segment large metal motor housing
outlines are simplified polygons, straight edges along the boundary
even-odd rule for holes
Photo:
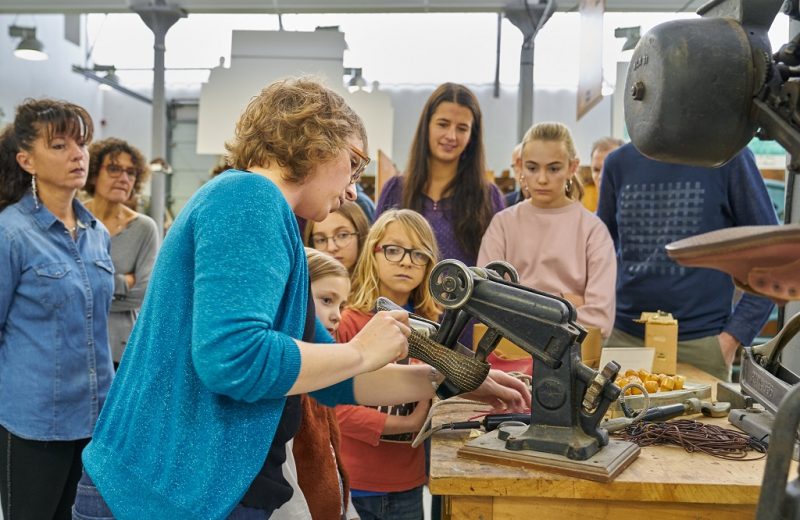
[[[770,58],[761,51],[754,51],[744,27],[734,20],[722,18],[701,18],[668,22],[655,26],[641,39],[634,52],[629,67],[624,96],[625,121],[633,143],[645,155],[659,161],[700,166],[717,167],[728,161],[751,140],[757,128],[752,116],[752,99],[764,83],[765,61]]]

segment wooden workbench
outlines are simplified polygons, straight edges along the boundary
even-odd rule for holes
[[[443,518],[489,520],[530,518],[543,519],[643,519],[647,520],[676,519],[753,519],[766,459],[755,461],[728,461],[700,453],[690,454],[676,446],[643,447],[639,457],[611,483],[601,483],[541,471],[494,464],[459,458],[457,452],[467,438],[468,432],[443,431],[433,435],[429,486],[432,494],[443,495]],[[475,414],[480,405],[461,404],[440,407],[441,411],[434,416],[434,425],[445,422],[465,420]],[[690,367],[682,366],[677,370],[690,381],[712,382],[711,376]],[[726,419],[710,419],[699,416],[699,420],[732,428]],[[790,475],[797,474],[794,463]]]

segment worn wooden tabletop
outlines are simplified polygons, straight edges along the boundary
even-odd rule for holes
[[[621,511],[640,511],[641,503],[668,503],[673,505],[663,511],[684,511],[692,518],[713,518],[717,515],[706,515],[701,511],[710,507],[718,513],[728,512],[731,518],[750,518],[758,500],[765,460],[745,461],[724,460],[701,453],[688,453],[678,446],[643,447],[640,456],[611,483],[602,483],[531,469],[482,462],[461,458],[456,454],[470,434],[463,431],[443,431],[435,434],[432,441],[430,489],[433,494],[455,497],[489,497],[509,499],[527,497],[541,509],[543,499],[564,513],[564,503],[570,503],[587,514],[594,507],[608,512],[617,501]],[[433,425],[453,421],[462,421],[482,410],[482,405],[463,403],[439,407]],[[691,367],[681,366],[678,371],[690,381],[711,382],[710,376]],[[697,416],[704,422],[734,429],[725,418],[713,419]],[[498,501],[494,500],[494,518],[498,518]],[[796,464],[789,474],[796,475]],[[553,499],[567,502],[554,504]],[[758,452],[751,452],[752,457],[758,456]]]

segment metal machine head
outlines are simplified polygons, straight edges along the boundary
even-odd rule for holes
[[[445,260],[434,266],[429,283],[432,297],[446,309],[437,339],[448,347],[458,338],[471,319],[476,319],[488,327],[476,350],[476,358],[484,360],[503,338],[507,338],[535,358],[532,382],[532,406],[530,426],[523,433],[504,439],[507,450],[531,450],[559,454],[574,460],[587,460],[609,443],[608,434],[599,424],[609,405],[619,397],[620,390],[613,382],[620,366],[612,362],[598,373],[580,361],[580,345],[587,333],[576,321],[576,310],[567,300],[517,284],[516,271],[508,264],[490,264],[483,268],[470,268],[455,260]]]
[[[644,155],[660,161],[710,167],[720,166],[732,158],[752,139],[760,127],[786,147],[778,119],[790,120],[787,114],[777,118],[769,107],[780,90],[780,78],[773,60],[767,33],[784,0],[712,0],[698,10],[702,18],[666,22],[655,27],[642,37],[633,54],[629,67],[624,96],[625,121],[633,143]]]

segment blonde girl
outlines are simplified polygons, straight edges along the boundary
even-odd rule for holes
[[[411,448],[410,442],[424,422],[430,403],[421,401],[392,407],[339,406],[336,410],[342,435],[341,450],[343,461],[349,475],[353,501],[362,519],[379,518],[422,518],[422,487],[426,480],[424,448]],[[353,336],[366,324],[374,313],[375,301],[381,295],[410,311],[435,321],[441,312],[428,291],[428,280],[439,253],[431,227],[421,215],[409,209],[385,211],[375,223],[366,238],[363,251],[355,268],[350,302],[344,312],[337,336],[340,341]]]
[[[506,209],[495,216],[483,238],[477,264],[481,266],[493,260],[505,260],[516,267],[523,285],[564,297],[576,307],[578,321],[583,325],[600,329],[603,337],[610,335],[614,323],[615,307],[616,262],[613,243],[607,229],[601,220],[579,203],[583,192],[577,173],[579,162],[574,143],[568,128],[560,123],[539,123],[530,128],[523,139],[522,162],[522,185],[530,194],[529,200]]]
[[[312,518],[338,520],[344,517],[348,519],[358,518],[349,496],[348,480],[339,453],[340,436],[336,416],[332,408],[321,405],[307,394],[301,396],[302,416],[300,428],[294,439],[293,450],[298,476],[298,481]],[[315,249],[305,248],[308,264],[311,289],[317,318],[330,334],[334,335],[341,319],[341,313],[350,290],[350,280],[348,271],[341,263],[329,255]]]

